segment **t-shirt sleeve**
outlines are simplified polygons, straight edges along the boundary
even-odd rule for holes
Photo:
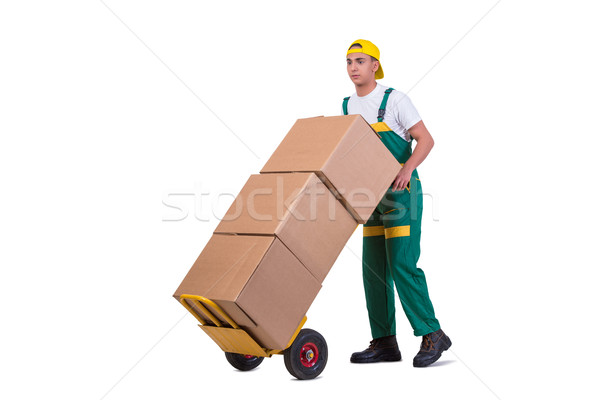
[[[396,97],[394,100],[395,104],[394,111],[394,116],[399,125],[405,129],[406,131],[422,120],[417,110],[408,96],[402,92],[398,92]]]

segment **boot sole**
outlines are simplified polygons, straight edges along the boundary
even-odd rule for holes
[[[362,364],[366,363],[387,362],[391,362],[402,361],[401,354],[397,355],[382,355],[376,358],[364,359],[355,359],[351,358],[350,361],[352,363],[357,363]]]
[[[452,343],[449,337],[448,336],[446,341],[444,341],[444,345],[442,349],[438,355],[434,358],[424,363],[418,364],[417,364],[413,362],[413,366],[419,368],[426,367],[436,362],[441,356],[443,352],[447,350],[451,347]]]

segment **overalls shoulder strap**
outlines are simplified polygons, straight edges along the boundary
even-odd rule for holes
[[[348,115],[348,102],[350,98],[351,97],[345,97],[343,100],[343,111],[344,115]]]
[[[383,122],[383,120],[385,113],[386,107],[390,93],[395,89],[391,88],[387,88],[385,92],[382,102],[378,111],[378,122]]]

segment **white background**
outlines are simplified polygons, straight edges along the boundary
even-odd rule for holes
[[[91,1],[3,2],[0,8],[0,216],[1,398],[121,399],[142,398],[321,398],[328,392],[345,397],[512,399],[541,398],[597,398],[598,316],[598,154],[599,29],[593,1],[444,1],[314,2]],[[415,370],[411,361],[419,346],[402,312],[398,311],[398,338],[404,359],[400,364],[354,365],[347,362],[351,353],[366,348],[370,339],[360,273],[361,235],[359,228],[340,256],[308,314],[308,327],[319,330],[329,342],[330,362],[319,380],[304,382],[292,380],[278,355],[248,374],[234,371],[216,346],[171,296],[206,242],[233,198],[218,193],[237,193],[250,174],[257,173],[297,118],[340,114],[341,99],[355,91],[345,71],[345,49],[358,37],[378,44],[386,77],[380,82],[409,94],[437,143],[420,171],[426,197],[420,265],[426,272],[437,316],[455,344],[434,367]]]

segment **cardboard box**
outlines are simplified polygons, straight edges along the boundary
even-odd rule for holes
[[[211,238],[173,296],[178,300],[182,294],[187,294],[203,296],[212,300],[230,315],[232,319],[262,346],[269,349],[284,349],[322,286],[293,254],[274,236],[257,236],[214,234]]]
[[[315,277],[321,284],[357,226],[357,222],[314,173],[283,173],[273,174],[252,175],[242,189],[216,229],[214,233],[232,233],[277,236]]]
[[[360,115],[349,115],[347,116],[320,117],[301,119],[297,121],[260,172],[265,173],[298,172],[314,172],[344,204],[359,223],[365,223],[386,191],[391,185],[401,166],[381,141],[378,135]]]

